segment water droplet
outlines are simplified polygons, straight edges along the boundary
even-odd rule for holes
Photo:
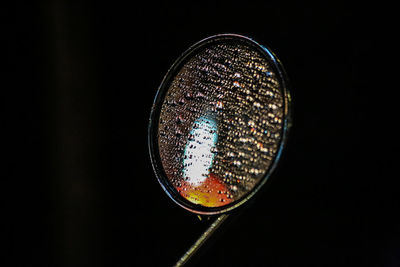
[[[239,82],[238,81],[234,81],[233,84],[234,87],[241,87]]]
[[[175,134],[177,137],[181,137],[182,135],[182,131],[178,129],[179,130],[176,130]]]
[[[177,122],[178,124],[182,124],[182,123],[184,120],[183,116],[181,115],[180,114],[177,118]]]
[[[254,127],[255,126],[255,122],[253,120],[249,120],[247,124],[249,125],[247,126]]]
[[[192,92],[186,92],[185,97],[187,100],[192,100],[193,99],[193,95]]]
[[[203,93],[199,92],[196,93],[196,98],[201,98],[199,99],[205,98],[205,95]]]
[[[253,106],[257,108],[261,108],[262,106],[259,102],[255,102],[254,101]]]
[[[222,110],[223,108],[223,102],[221,101],[217,101],[216,106],[217,110]]]

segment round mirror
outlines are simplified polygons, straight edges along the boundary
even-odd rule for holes
[[[179,205],[197,214],[217,214],[231,210],[243,204],[255,194],[266,182],[277,164],[286,141],[290,118],[289,114],[290,100],[285,74],[279,61],[269,49],[244,36],[226,34],[209,37],[197,43],[181,55],[171,68],[163,80],[155,98],[151,113],[149,128],[149,149],[154,170],[159,182],[167,194]]]

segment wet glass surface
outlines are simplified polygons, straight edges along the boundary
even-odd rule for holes
[[[162,104],[158,129],[158,145],[162,165],[169,181],[181,196],[193,203],[208,207],[220,207],[241,199],[254,188],[267,173],[277,153],[282,136],[284,109],[284,98],[278,76],[264,55],[246,44],[237,42],[224,42],[211,45],[201,49],[184,64],[171,81]]]

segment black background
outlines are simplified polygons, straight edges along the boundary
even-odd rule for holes
[[[281,60],[289,76],[294,104],[294,123],[287,151],[271,183],[251,204],[230,220],[192,263],[198,266],[400,266],[400,242],[399,191],[394,170],[397,153],[394,145],[397,138],[395,113],[396,109],[395,87],[387,83],[387,67],[382,60],[389,45],[386,32],[390,24],[382,21],[378,2],[370,7],[336,1],[290,3],[283,1],[213,3],[189,1],[181,4],[146,1],[134,4],[55,1],[16,4],[2,9],[5,68],[2,75],[1,102],[4,161],[1,173],[1,266],[168,266],[175,262],[211,221],[203,221],[177,206],[167,197],[158,184],[151,168],[147,147],[147,125],[152,102],[160,82],[174,60],[192,44],[208,36],[220,33],[236,33],[246,35],[271,48]],[[377,43],[384,44],[384,49],[377,47]]]

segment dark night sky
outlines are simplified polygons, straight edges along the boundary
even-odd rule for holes
[[[399,189],[394,172],[396,153],[395,142],[398,137],[394,131],[396,106],[393,86],[388,83],[389,74],[382,59],[391,57],[389,50],[390,42],[384,31],[390,25],[378,18],[378,6],[350,6],[346,1],[290,3],[285,1],[262,1],[237,5],[222,3],[192,2],[182,5],[166,1],[161,4],[148,1],[132,5],[111,2],[90,4],[81,0],[78,5],[60,0],[23,4],[4,8],[5,68],[1,90],[1,120],[5,159],[1,172],[1,239],[0,266],[168,266],[175,262],[208,224],[178,207],[162,191],[152,171],[147,149],[147,127],[152,101],[164,75],[176,58],[192,44],[208,36],[219,33],[236,33],[246,35],[271,48],[281,60],[289,76],[294,103],[294,124],[287,151],[271,183],[251,204],[234,216],[193,263],[197,266],[400,266],[400,242]],[[384,49],[378,48],[377,43],[384,44]]]

